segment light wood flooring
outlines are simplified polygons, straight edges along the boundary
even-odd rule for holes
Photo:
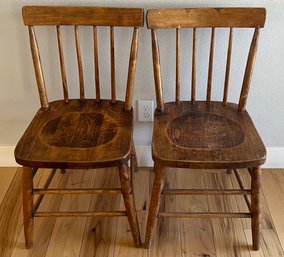
[[[0,257],[63,257],[67,256],[86,257],[113,257],[172,256],[185,257],[193,256],[204,257],[229,257],[233,256],[252,257],[273,257],[284,256],[284,170],[264,170],[262,182],[262,214],[261,249],[257,252],[252,251],[251,242],[250,220],[242,219],[160,219],[156,231],[151,249],[135,249],[126,217],[114,218],[35,218],[34,248],[25,250],[22,224],[21,199],[21,168],[0,168]],[[192,211],[218,211],[247,211],[244,199],[239,196],[210,197],[202,196],[167,196],[162,202],[162,206],[165,210]],[[181,188],[200,188],[204,187],[215,188],[225,187],[230,188],[237,188],[237,182],[233,174],[228,174],[224,171],[206,171],[174,169],[167,169],[165,186]],[[66,195],[62,196],[45,196],[41,206],[42,211],[48,209],[57,210],[105,210],[124,209],[123,199],[119,196],[102,196],[88,195],[84,196]],[[52,187],[59,185],[69,187],[114,187],[119,184],[118,174],[116,169],[82,171],[69,170],[64,174],[57,172],[52,182]],[[150,168],[140,168],[138,172],[134,174],[134,182],[136,205],[142,238],[144,238],[150,190],[153,179],[153,174]],[[35,184],[41,186],[48,175],[49,170],[40,170],[35,179]],[[243,170],[240,174],[249,186],[249,175]]]

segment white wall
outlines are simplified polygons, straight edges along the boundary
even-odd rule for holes
[[[249,1],[237,0],[226,1],[222,0],[189,0],[185,1],[179,0],[156,0],[132,1],[122,0],[118,1],[78,0],[69,1],[61,0],[42,1],[36,0],[25,1],[15,0],[0,0],[0,7],[0,145],[15,145],[39,106],[38,96],[29,47],[27,28],[23,24],[21,16],[21,9],[23,5],[32,4],[40,4],[69,5],[132,6],[147,8],[167,7],[246,6],[262,6],[267,8],[267,20],[265,28],[262,30],[247,109],[248,109],[267,147],[284,147],[284,23],[284,0],[253,0]],[[150,31],[145,28],[140,31],[139,48],[134,107],[137,99],[155,99],[150,42]],[[58,70],[56,42],[54,31],[48,30],[47,34],[40,31],[41,38],[40,42],[43,52],[42,60],[48,55],[55,58],[44,61],[44,67],[47,73],[46,80],[50,100],[56,99],[57,94],[61,96],[60,73],[56,74],[52,71]],[[165,96],[165,100],[173,99],[174,72],[174,33],[164,30],[158,36],[165,41],[160,46],[162,57],[163,77]],[[242,53],[246,53],[248,49],[241,47],[241,43],[248,42],[251,31],[247,34],[237,30],[233,51],[233,61],[237,66],[232,66],[230,99],[236,101],[239,94],[240,81],[244,67],[244,63],[240,57]],[[213,82],[213,99],[218,99],[224,79],[224,68],[228,31],[220,29],[217,33],[215,61],[216,65]],[[184,100],[190,97],[190,87],[184,83],[190,79],[191,31],[184,31],[181,38],[181,45],[187,49],[182,52],[181,67],[183,74],[181,81],[183,86],[182,95]],[[92,53],[86,52],[83,48],[90,45],[92,39],[88,29],[81,29],[83,57],[86,61],[85,67],[85,78],[87,86],[87,96],[93,97],[93,78]],[[198,53],[205,58],[205,62],[198,62],[197,91],[197,98],[204,98],[208,61],[208,43],[198,44]],[[122,88],[126,80],[126,75],[127,66],[120,65],[128,59],[128,52],[123,52],[123,44],[130,44],[131,33],[127,32],[118,39],[122,42],[116,45],[118,55],[117,76],[119,80],[118,87]],[[101,30],[99,32],[102,37],[100,42],[101,54],[101,69],[102,84],[108,87],[110,81],[108,76],[109,72],[108,32]],[[150,145],[152,124],[137,123],[135,129],[135,143],[139,146]],[[72,85],[71,96],[78,95],[77,69],[75,55],[67,57],[69,78],[69,84]],[[73,37],[65,37],[64,41],[69,51],[75,53]],[[198,40],[209,39],[209,30],[201,30],[198,34]],[[172,67],[166,64],[172,62]],[[51,45],[54,49],[50,50]]]

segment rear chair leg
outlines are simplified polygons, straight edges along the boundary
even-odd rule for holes
[[[33,243],[33,230],[34,226],[33,207],[33,203],[34,199],[33,194],[33,175],[32,168],[28,167],[23,167],[23,171],[22,175],[23,179],[23,214],[24,228],[25,242],[26,248],[28,248],[32,247]]]
[[[152,190],[151,199],[148,216],[146,232],[144,247],[149,248],[153,237],[155,226],[156,228],[157,218],[159,213],[161,198],[161,193],[163,188],[164,180],[163,167],[160,166],[155,163],[154,167],[154,171],[155,175],[153,188]]]
[[[136,210],[135,207],[133,192],[132,186],[130,178],[130,174],[129,174],[127,165],[123,165],[119,167],[119,171],[121,184],[121,189],[124,201],[129,224],[132,234],[136,248],[141,246],[141,242],[139,228]]]
[[[260,197],[261,177],[261,166],[252,168],[251,173],[251,188],[252,192],[251,201],[251,207],[252,217],[251,221],[252,227],[253,250],[257,250],[259,249],[260,241]]]

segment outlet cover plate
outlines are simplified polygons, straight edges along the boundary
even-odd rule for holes
[[[154,101],[152,100],[138,100],[138,121],[145,122],[151,122],[153,121],[154,113]]]

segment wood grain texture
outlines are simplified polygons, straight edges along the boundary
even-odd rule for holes
[[[60,218],[56,219],[56,220],[50,240],[49,246],[47,250],[47,257],[58,255],[63,256],[73,256],[80,251],[81,245],[81,240],[77,240],[78,237],[82,237],[85,229],[85,225],[87,218],[78,218],[74,217],[72,218]],[[92,196],[90,195],[72,195],[64,195],[62,199],[62,203],[60,207],[59,211],[80,211],[89,209],[90,203]],[[79,170],[69,170],[70,174],[65,188],[77,188],[79,184],[81,188],[93,188],[95,178],[93,170],[88,170],[84,172],[80,172]],[[57,245],[56,242],[61,242]]]
[[[220,102],[211,102],[209,105],[205,102],[181,102],[179,106],[174,103],[166,103],[165,108],[163,113],[155,112],[154,127],[152,146],[153,158],[157,161],[162,161],[165,165],[173,167],[208,168],[243,168],[249,166],[254,166],[263,164],[266,157],[266,150],[247,112],[237,112],[237,104],[229,104],[225,106]],[[192,133],[186,133],[188,128]]]
[[[143,9],[139,8],[118,8],[104,7],[82,6],[24,6],[22,10],[23,18],[25,25],[83,25],[106,26],[118,26],[141,27],[143,26],[144,20]]]
[[[16,244],[17,238],[21,230],[23,222],[22,209],[22,196],[21,198],[22,190],[22,172],[21,168],[13,168],[13,172],[10,168],[5,168],[6,172],[2,167],[1,172],[1,188],[6,188],[5,193],[3,191],[3,196],[0,203],[0,256],[5,257],[10,257]],[[10,178],[9,174],[13,174],[12,179]],[[7,181],[5,178],[8,177]]]
[[[147,24],[148,28],[152,29],[163,28],[161,29],[172,28],[204,27],[263,27],[265,22],[266,12],[264,8],[186,8],[174,9],[168,8],[170,9],[154,9],[148,10],[147,15]]]
[[[82,239],[80,252],[77,256],[83,257],[106,256],[113,256],[116,244],[117,231],[118,221],[118,217],[89,217],[86,222],[84,232]],[[124,204],[122,201],[121,196],[117,195],[92,195],[91,202],[88,210],[97,210],[101,211],[120,210],[124,209]],[[116,187],[120,186],[120,182],[119,175],[116,168],[110,168],[104,169],[93,170],[94,182],[93,187]],[[128,239],[127,244],[134,248],[131,241],[132,236],[129,230],[129,225],[127,224],[127,229],[130,236]],[[124,217],[125,223],[128,220]]]
[[[125,163],[130,157],[132,141],[133,119],[133,112],[124,112],[124,102],[118,102],[114,105],[108,100],[103,100],[98,103],[88,99],[83,103],[78,100],[70,100],[67,105],[62,101],[57,101],[50,103],[50,107],[48,112],[40,111],[37,113],[32,122],[17,146],[15,152],[16,159],[20,164],[35,167],[64,168],[79,167],[83,168],[92,167],[101,167],[107,165],[116,166]],[[31,136],[33,139],[32,143],[30,140]]]
[[[282,192],[284,177],[284,170],[263,170],[262,225],[259,251],[253,251],[250,245],[252,244],[251,231],[249,222],[245,223],[238,219],[225,220],[195,219],[173,219],[160,221],[159,229],[154,235],[152,247],[150,250],[134,248],[130,241],[131,234],[125,217],[117,218],[74,218],[72,223],[60,218],[37,219],[35,223],[35,238],[34,247],[28,250],[24,249],[24,236],[22,231],[21,202],[21,170],[19,169],[13,182],[8,186],[8,190],[0,208],[0,229],[2,238],[0,242],[1,256],[6,257],[23,257],[44,257],[57,255],[86,257],[103,256],[124,256],[131,255],[156,257],[167,253],[168,257],[179,256],[206,256],[219,257],[237,256],[260,257],[280,257],[284,255],[281,243],[283,227],[282,211],[281,207],[284,201]],[[195,170],[171,169],[166,170],[166,180],[167,188],[175,187],[182,188],[186,186],[194,189],[203,188],[207,185],[218,188],[225,186],[232,189],[238,189],[238,185],[234,183],[235,178],[233,174],[229,175],[223,170],[205,170],[201,173]],[[214,210],[219,207],[229,211],[234,211],[241,207],[240,202],[246,209],[246,205],[242,197],[214,196],[207,197],[201,196],[167,197],[164,207],[168,212],[172,208],[182,211],[208,211],[208,206]],[[69,170],[63,175],[57,172],[50,186],[55,187],[58,183],[65,188],[67,184],[84,188],[88,182],[94,187],[119,187],[118,173],[113,169],[91,170],[84,172]],[[139,173],[134,173],[134,186],[136,205],[138,212],[138,218],[142,229],[145,228],[146,213],[143,207],[148,206],[149,192],[149,179],[153,179],[154,174],[150,168],[139,169]],[[116,195],[107,196],[99,195],[92,195],[89,210],[95,209],[104,210],[123,208],[124,204],[122,199]],[[43,199],[42,211],[50,207],[56,209],[59,203],[59,208],[79,209],[79,203],[76,196],[61,201],[62,197],[49,195]],[[42,186],[50,171],[40,169],[35,178],[35,184]],[[241,170],[245,185],[250,185],[250,177],[245,171]],[[16,172],[18,168],[7,168],[6,173],[8,177],[11,169]],[[76,227],[80,224],[80,233],[76,233]],[[5,178],[6,174],[1,171],[1,178]],[[66,238],[59,236],[64,234]],[[88,201],[87,197],[83,199]],[[90,178],[94,183],[90,182]]]
[[[2,203],[3,199],[4,199],[7,192],[11,183],[14,178],[15,174],[17,173],[17,169],[16,169],[12,167],[11,168],[5,167],[6,168],[1,167],[0,170],[1,183],[0,192],[0,204]]]
[[[284,249],[284,222],[282,214],[284,203],[283,195],[284,189],[283,184],[284,186],[284,172],[280,168],[275,170],[264,170],[263,173],[262,188],[264,193],[262,198],[266,199],[267,207],[272,219],[275,226],[275,230],[281,243],[282,249]],[[263,221],[263,214],[262,219]]]
[[[181,239],[182,255],[183,257],[190,256],[205,256],[216,257],[216,253],[214,241],[211,239],[214,238],[214,232],[212,229],[211,219],[204,219],[199,218],[195,219],[180,219],[180,231]],[[204,181],[206,176],[213,176],[205,172],[197,172],[193,170],[187,171],[186,172],[182,169],[171,168],[168,172],[172,172],[176,173],[176,180],[177,178],[176,187],[179,188],[189,188],[193,190],[202,189],[204,188]],[[198,195],[179,195],[181,196],[176,196],[178,211],[185,212],[208,212],[208,204],[206,196]]]
[[[244,231],[242,228],[242,224],[241,219],[212,219],[211,222],[215,240],[214,241],[216,252],[216,256],[234,256],[237,251],[237,256],[244,256],[249,257],[250,255],[249,251],[250,247],[247,242]],[[210,196],[212,197],[208,197],[208,203],[209,211],[220,211],[224,212],[233,211],[239,211],[234,197],[222,196],[216,197]],[[233,188],[231,183],[230,176],[225,173],[219,172],[215,172],[210,176],[204,176],[204,187],[209,188]]]

